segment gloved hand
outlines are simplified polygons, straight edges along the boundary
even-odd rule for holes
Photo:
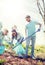
[[[41,24],[38,30],[39,32],[41,29]]]
[[[41,23],[38,30],[39,32],[41,29],[41,25],[42,27]]]
[[[40,29],[39,27],[38,31],[42,30]]]
[[[20,44],[23,42],[24,38],[23,36],[22,38],[20,38],[17,42]]]

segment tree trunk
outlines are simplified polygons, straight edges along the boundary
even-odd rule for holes
[[[45,2],[44,4],[44,33],[45,31]]]

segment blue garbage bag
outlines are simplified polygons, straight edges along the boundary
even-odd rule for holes
[[[21,55],[21,56],[26,54],[26,52],[22,45],[23,44],[19,44],[17,41],[16,46],[13,50],[15,51],[17,55]]]
[[[0,55],[4,53],[5,49],[5,46],[3,44],[1,38],[0,41]]]
[[[4,53],[5,49],[5,46],[1,45],[0,48],[0,55]]]

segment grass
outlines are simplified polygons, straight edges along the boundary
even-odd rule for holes
[[[35,48],[34,52],[35,50],[35,56],[38,57],[45,58],[45,46],[43,45],[36,45]],[[28,51],[28,55],[32,54],[31,53],[31,46],[29,46]],[[26,44],[24,43],[21,45],[25,48],[26,48]]]
[[[0,63],[4,63],[6,60],[4,59],[0,59]]]

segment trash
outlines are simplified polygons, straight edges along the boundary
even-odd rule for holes
[[[1,45],[3,46],[0,46],[0,55],[4,53],[5,49],[5,46]]]
[[[22,45],[23,44],[19,44],[16,48],[12,49],[16,52],[17,55],[22,55],[26,54],[26,52]]]

